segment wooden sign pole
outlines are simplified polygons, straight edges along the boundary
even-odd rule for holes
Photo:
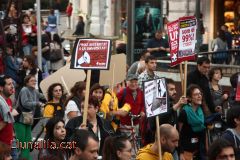
[[[162,160],[161,146],[160,137],[160,127],[159,116],[154,117],[156,118],[156,129],[157,133],[156,131],[157,137],[158,148],[159,156],[159,160]]]
[[[186,97],[186,93],[187,83],[187,67],[188,61],[185,61],[184,66],[184,86],[183,90],[184,88],[183,92],[185,97]]]
[[[67,86],[63,76],[61,76],[61,80],[63,84],[66,89],[68,96],[70,96],[70,92],[68,86]]]
[[[87,121],[87,117],[88,105],[89,96],[90,84],[91,74],[91,70],[87,70],[87,74],[86,87],[85,97],[84,106],[83,119],[83,123],[82,124],[86,125]]]
[[[111,91],[114,92],[114,88],[115,74],[115,63],[113,63],[112,77]]]
[[[180,75],[181,85],[182,89],[181,87],[182,93],[183,95],[184,91],[184,83],[183,72],[182,61],[180,64]]]

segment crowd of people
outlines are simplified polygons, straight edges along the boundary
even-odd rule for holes
[[[66,95],[65,89],[61,83],[49,84],[46,98],[41,92],[40,83],[47,75],[56,71],[65,64],[61,37],[57,33],[57,27],[60,22],[56,8],[50,10],[47,23],[43,23],[42,38],[43,71],[37,67],[36,54],[36,20],[32,14],[24,14],[22,21],[22,35],[23,57],[20,61],[16,54],[16,42],[10,38],[5,48],[0,50],[0,56],[4,55],[4,59],[0,57],[0,69],[2,76],[0,76],[0,160],[14,159],[15,160],[32,159],[30,152],[39,149],[38,159],[43,160],[47,159],[70,160],[93,160],[97,159],[110,160],[128,160],[134,158],[138,160],[157,160],[160,156],[164,160],[208,160],[238,159],[240,151],[240,117],[239,103],[235,100],[238,76],[239,72],[230,77],[232,87],[228,94],[219,83],[223,75],[220,67],[214,68],[210,66],[210,60],[206,57],[198,57],[196,69],[188,73],[186,96],[177,93],[176,82],[172,79],[166,78],[166,86],[168,97],[168,112],[159,116],[160,124],[160,140],[156,136],[157,130],[155,118],[147,118],[144,103],[143,81],[161,78],[161,71],[157,71],[157,57],[164,57],[169,50],[168,42],[162,36],[162,31],[157,31],[154,38],[149,41],[146,48],[142,53],[140,61],[133,63],[127,73],[125,85],[121,88],[115,89],[95,83],[91,85],[87,107],[87,123],[83,125],[83,111],[86,92],[86,83],[82,81],[76,82],[70,90],[71,95]],[[228,130],[224,131],[220,139],[211,144],[208,140],[205,119],[216,114],[224,114],[226,109],[228,109],[226,117]],[[141,148],[137,153],[133,153],[133,145],[131,137],[132,131],[131,114],[141,117],[133,121],[134,130],[141,138]],[[213,47],[216,51],[220,49],[220,43],[225,50],[228,46],[224,39],[226,33],[221,30],[218,38],[213,42]],[[44,136],[43,140],[38,139],[33,140],[32,131],[40,121],[44,118],[44,124],[40,132]],[[83,17],[80,16],[75,35],[84,35]],[[72,9],[72,5],[70,2],[67,9],[69,26]],[[211,62],[224,63],[218,56]],[[159,141],[163,155],[159,155]],[[39,142],[46,142],[45,146],[38,146]]]
[[[160,78],[162,72],[156,72],[157,59],[147,51],[142,53],[144,58],[138,62],[140,65],[133,64],[135,67],[135,74],[128,72],[126,79],[126,86],[121,88],[120,90],[108,88],[97,83],[91,85],[88,103],[87,116],[87,124],[83,124],[83,111],[86,86],[85,82],[76,82],[70,91],[72,95],[66,96],[62,83],[54,83],[49,86],[46,99],[42,94],[38,84],[41,79],[37,79],[36,72],[31,72],[23,77],[23,87],[16,86],[14,78],[4,74],[0,78],[0,95],[1,101],[0,124],[0,143],[7,146],[8,150],[3,152],[3,156],[7,157],[12,156],[13,159],[32,159],[30,155],[31,150],[37,149],[27,143],[32,141],[32,130],[39,121],[39,117],[43,117],[46,122],[41,132],[44,136],[44,140],[49,143],[59,146],[67,143],[75,143],[65,148],[62,146],[57,148],[45,147],[39,149],[38,159],[105,159],[118,159],[127,160],[134,157],[138,160],[151,159],[158,159],[158,141],[161,141],[162,157],[165,160],[169,159],[176,160],[176,159],[185,160],[191,159],[202,160],[218,156],[239,157],[239,110],[239,103],[235,102],[234,94],[228,94],[224,92],[222,87],[219,82],[223,75],[222,74],[221,68],[210,68],[210,60],[206,57],[201,57],[197,59],[197,65],[195,70],[189,72],[188,76],[186,97],[182,96],[178,99],[177,97],[176,84],[174,80],[166,78],[166,84],[169,101],[169,107],[168,112],[159,116],[160,122],[160,140],[157,139],[155,118],[146,118],[144,103],[143,82],[147,80]],[[225,152],[225,148],[217,148],[215,142],[211,145],[207,140],[205,118],[217,113],[224,114],[225,103],[229,104],[226,117],[228,126],[227,130],[223,132],[220,143],[226,144],[226,148],[234,148],[234,150],[230,149]],[[129,114],[140,115],[140,118],[134,121],[134,128],[141,137],[141,144],[142,148],[135,154],[133,154],[133,144],[129,135],[131,135],[131,118]],[[238,74],[236,72],[230,79],[233,86],[231,92],[235,93]],[[23,62],[25,66],[34,66],[34,61],[29,61],[27,55]],[[219,156],[213,151],[218,150]],[[16,103],[11,102],[16,97]]]

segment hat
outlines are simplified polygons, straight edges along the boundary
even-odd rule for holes
[[[127,77],[127,79],[125,80],[129,81],[134,80],[138,80],[138,76],[135,74],[128,74]]]

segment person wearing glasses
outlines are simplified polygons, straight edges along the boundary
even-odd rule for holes
[[[235,158],[235,153],[234,146],[228,141],[224,139],[219,139],[215,140],[209,148],[208,155],[208,160],[235,160],[236,156]]]
[[[190,72],[187,76],[187,86],[191,85],[189,84],[194,84],[198,85],[201,89],[203,93],[204,98],[206,102],[207,107],[206,108],[204,111],[205,114],[210,115],[211,113],[215,113],[215,107],[212,98],[209,86],[209,81],[207,77],[208,73],[210,69],[210,60],[206,57],[201,57],[197,59],[197,65],[196,69]]]
[[[178,123],[180,135],[179,144],[180,156],[180,160],[191,160],[189,159],[196,160],[205,160],[205,153],[206,155],[205,146],[206,134],[205,130],[204,119],[204,115],[202,107],[203,105],[203,97],[202,92],[199,86],[193,84],[188,87],[186,96],[187,95],[188,102],[189,103],[184,105],[182,110],[181,111],[178,119]]]

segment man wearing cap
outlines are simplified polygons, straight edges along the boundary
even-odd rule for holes
[[[121,90],[117,95],[118,101],[122,102],[123,106],[119,106],[119,109],[125,108],[123,109],[128,112],[126,114],[124,117],[120,117],[120,121],[121,123],[120,128],[122,128],[122,130],[121,131],[126,133],[129,132],[129,128],[131,125],[131,117],[127,114],[130,112],[134,115],[140,115],[140,118],[142,118],[145,116],[144,109],[144,101],[143,92],[139,89],[138,84],[138,79],[137,75],[133,74],[129,74],[127,78],[127,87]],[[139,126],[139,119],[134,121],[134,126]],[[127,129],[128,127],[128,131]]]

